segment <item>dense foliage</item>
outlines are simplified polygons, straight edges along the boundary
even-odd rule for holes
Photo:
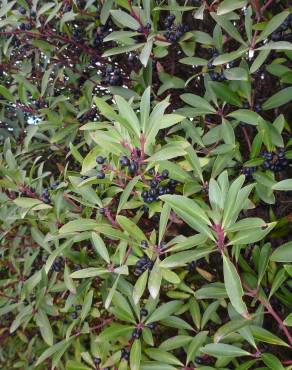
[[[292,178],[292,110],[292,15],[288,0],[226,0],[222,1],[170,0],[2,0],[0,11],[0,225],[0,368],[89,370],[93,369],[132,370],[291,369],[292,281]]]

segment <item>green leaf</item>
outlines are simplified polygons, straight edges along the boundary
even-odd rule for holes
[[[117,104],[119,111],[121,117],[126,120],[132,129],[136,134],[139,138],[140,132],[140,123],[133,109],[129,103],[122,97],[118,95],[114,96],[115,101]]]
[[[131,220],[124,216],[119,215],[119,216],[116,217],[116,220],[118,223],[122,228],[124,230],[132,237],[140,242],[143,240],[147,240],[146,236],[144,234],[140,228],[132,221]]]
[[[223,262],[224,282],[226,289],[227,293],[231,303],[238,313],[247,319],[250,318],[245,304],[242,299],[244,293],[241,284],[240,278],[234,266],[230,260],[223,254]]]
[[[97,233],[93,232],[92,231],[91,237],[94,249],[108,264],[110,263],[110,259],[107,248],[106,248],[105,244],[102,239]]]
[[[39,365],[54,354],[58,351],[64,351],[70,346],[73,339],[73,338],[68,339],[70,340],[63,340],[59,342],[47,349],[41,354],[36,363],[35,366],[37,366]]]
[[[287,17],[288,17],[289,13],[288,11],[284,11],[282,12],[277,14],[273,16],[259,36],[256,41],[258,43],[263,40],[265,39],[282,24]]]
[[[270,258],[271,261],[289,263],[287,262],[292,262],[292,242],[288,242],[284,244],[283,244],[276,249],[272,254]]]
[[[149,40],[144,46],[142,50],[141,51],[139,58],[143,66],[146,67],[148,63],[148,61],[152,51],[153,41],[151,40]]]
[[[270,52],[270,50],[261,50],[255,59],[250,68],[250,73],[252,74],[256,72],[261,66],[264,63]]]
[[[182,362],[177,359],[174,355],[168,352],[161,349],[155,348],[150,348],[152,349],[148,349],[144,352],[146,352],[147,356],[154,360],[163,362],[163,363],[172,365],[183,366]]]
[[[83,321],[85,320],[87,316],[90,311],[92,305],[93,295],[93,290],[90,290],[86,295],[83,305],[80,317],[81,321]]]
[[[171,209],[167,203],[165,203],[162,208],[159,225],[159,244],[160,244],[162,240],[167,227],[168,222],[170,214]]]
[[[92,169],[96,167],[96,157],[100,149],[96,146],[89,152],[83,160],[82,165],[82,169],[81,174],[85,174]]]
[[[250,321],[243,318],[238,318],[240,319],[233,320],[228,322],[222,326],[215,332],[214,337],[214,342],[217,343],[229,335],[248,325],[250,325]]]
[[[76,361],[70,360],[69,359],[66,363],[66,370],[91,370],[91,368],[89,368],[89,367],[82,364]]]
[[[197,95],[191,94],[182,94],[180,97],[184,102],[196,108],[200,108],[201,109],[207,113],[216,113],[216,109],[213,107],[211,105],[208,101],[201,97]]]
[[[208,61],[202,58],[196,57],[186,57],[179,60],[180,63],[188,65],[201,66],[207,65]]]
[[[76,288],[74,283],[70,275],[70,271],[68,266],[69,265],[65,264],[64,275],[64,281],[67,288],[72,294],[76,294]]]
[[[259,259],[261,261],[258,267],[258,286],[259,286],[261,281],[263,278],[265,273],[268,266],[271,248],[270,243],[266,243],[261,249]]]
[[[236,346],[227,344],[215,343],[217,344],[208,344],[200,350],[203,352],[211,356],[220,357],[235,357],[246,356],[250,356],[250,353]]]
[[[18,207],[25,208],[34,208],[34,210],[41,209],[40,206],[47,206],[43,208],[51,208],[49,205],[49,207],[40,200],[39,199],[20,197],[22,198],[17,198],[12,202],[15,203]]]
[[[108,270],[102,268],[98,268],[91,267],[83,269],[74,272],[69,276],[74,279],[79,279],[84,278],[95,277],[100,276],[104,274],[108,273]]]
[[[289,344],[288,344],[278,337],[267,330],[261,327],[253,325],[250,326],[250,327],[252,334],[256,340],[275,345],[286,346],[284,347],[289,347]]]
[[[139,304],[138,303],[144,292],[147,284],[148,276],[148,270],[145,270],[141,276],[140,274],[140,276],[136,282],[133,291],[133,299],[135,304]]]
[[[191,165],[194,170],[199,177],[202,183],[204,182],[203,176],[202,173],[202,168],[198,157],[196,152],[192,146],[189,146],[186,150],[187,154],[186,158]]]
[[[229,103],[229,104],[241,107],[242,105],[241,101],[236,93],[234,92],[224,83],[209,81],[209,85],[216,95],[219,98],[224,102]]]
[[[133,344],[131,348],[130,355],[130,366],[131,370],[140,370],[141,354],[141,343],[139,339],[136,339]]]
[[[159,295],[162,278],[162,273],[159,264],[159,260],[157,260],[154,265],[150,273],[149,279],[148,282],[148,289],[152,298],[154,299]]]
[[[194,360],[195,357],[199,350],[205,342],[207,338],[208,332],[209,331],[201,331],[194,337],[188,347],[187,352],[187,358],[186,362],[187,364]]]
[[[160,321],[168,317],[174,313],[181,307],[182,303],[181,301],[177,300],[173,301],[171,301],[164,304],[163,304],[156,309],[147,320],[146,323],[147,324],[153,322]]]
[[[104,53],[103,54],[102,56],[105,58],[111,56],[125,53],[133,51],[138,49],[144,46],[144,43],[138,43],[140,44],[129,45],[118,47],[110,49]]]
[[[234,10],[241,8],[245,6],[247,2],[246,0],[223,0],[219,5],[217,9],[217,14],[218,16],[226,14]]]
[[[0,85],[0,95],[1,95],[6,99],[9,101],[10,101],[14,102],[15,100],[13,96],[7,88],[2,85]]]
[[[147,126],[149,120],[150,108],[150,101],[151,87],[149,86],[144,92],[141,98],[140,105],[140,118],[142,130],[144,133]]]
[[[233,112],[228,114],[228,116],[232,117],[238,120],[251,125],[257,125],[259,120],[262,118],[255,112],[249,110],[243,109],[238,109],[240,110],[233,111]]]
[[[120,199],[117,211],[117,213],[120,213],[126,203],[127,202],[130,195],[135,186],[140,179],[140,176],[137,176],[135,177],[129,181],[127,185],[123,191],[121,196]]]
[[[196,260],[201,258],[211,253],[214,248],[214,246],[208,246],[208,245],[201,248],[198,248],[194,250],[182,252],[174,254],[171,255],[167,257],[160,262],[160,267],[165,268],[171,268],[185,265],[193,260]]]
[[[108,326],[100,333],[99,338],[100,340],[105,341],[109,341],[115,339],[120,336],[125,336],[129,334],[129,333],[133,331],[133,325],[131,326],[127,326],[115,323]]]
[[[150,162],[155,162],[162,161],[174,158],[179,157],[185,154],[185,152],[181,144],[171,143],[170,143],[154,154],[145,161]]]
[[[46,314],[43,310],[39,309],[35,315],[35,320],[40,330],[42,337],[46,343],[50,346],[54,345],[53,344],[53,339],[54,337],[53,332],[51,327],[50,322]]]
[[[83,219],[79,218],[81,219],[71,221],[64,225],[59,229],[59,233],[62,234],[79,232],[84,231],[94,230],[98,225],[96,221],[95,220],[87,219]]]
[[[285,370],[285,369],[278,358],[272,354],[270,353],[262,353],[261,357],[264,363],[269,369],[274,370]]]
[[[207,225],[211,225],[210,221],[204,210],[193,200],[183,196],[177,195],[164,195],[160,198],[170,205],[173,210],[187,223],[196,230],[206,235],[214,241],[214,237],[210,229]]]
[[[274,228],[277,223],[273,221],[273,223],[266,224],[266,226],[264,229],[260,228],[261,229],[249,230],[248,234],[246,230],[238,232],[238,233],[231,237],[229,242],[228,245],[239,245],[251,243],[255,243],[261,240]]]
[[[103,3],[100,14],[100,19],[102,24],[105,24],[110,14],[110,11],[114,2],[114,0],[107,0]]]
[[[238,67],[234,67],[236,68],[229,68],[225,70],[224,71],[224,76],[229,80],[244,81],[248,81],[248,73],[245,69]]]
[[[281,191],[292,191],[292,179],[287,179],[278,182],[272,186],[273,191],[274,190]]]
[[[111,10],[110,12],[113,18],[119,23],[125,27],[135,30],[137,30],[140,26],[139,22],[133,17],[131,16],[127,13],[121,10]]]
[[[269,110],[278,107],[287,103],[291,101],[292,99],[292,86],[286,88],[281,90],[275,94],[270,97],[269,99],[264,102],[262,106],[263,110]]]
[[[283,323],[285,324],[283,325],[290,326],[291,328],[292,324],[292,313],[290,313],[286,318]]]
[[[228,19],[227,17],[223,15],[219,16],[217,14],[213,13],[211,13],[212,18],[227,32],[230,36],[241,44],[246,45],[246,43],[242,38],[240,34],[235,27]]]
[[[183,347],[187,344],[192,340],[192,337],[187,335],[179,335],[175,336],[166,340],[160,344],[159,348],[165,351],[168,351],[179,348],[179,347]]]

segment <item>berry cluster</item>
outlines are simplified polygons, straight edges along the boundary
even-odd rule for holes
[[[76,311],[74,311],[71,313],[71,317],[73,320],[77,319],[78,315],[77,311],[81,311],[80,310],[82,309],[82,306],[78,304],[78,305],[75,306],[75,309]]]
[[[286,39],[286,35],[285,33],[288,29],[292,30],[292,14],[289,14],[289,15],[284,21],[278,28],[278,29],[274,31],[271,35],[271,40],[275,42],[277,41],[281,41]],[[290,35],[288,34],[287,36],[289,37]]]
[[[173,179],[169,179],[168,183],[165,185],[159,185],[160,182],[167,179],[169,175],[169,174],[168,170],[163,170],[161,174],[160,175],[158,174],[151,180],[149,184],[150,186],[150,190],[143,190],[141,194],[142,198],[145,203],[151,203],[157,200],[158,197],[165,194],[170,194],[174,193],[175,189],[175,188],[178,183],[177,181]],[[153,171],[151,171],[150,174],[153,174]]]
[[[153,268],[154,262],[151,260],[146,256],[145,256],[141,258],[136,262],[135,267],[134,273],[136,276],[140,276],[142,273],[148,269],[152,270],[151,269]]]
[[[105,79],[104,82],[112,86],[121,86],[123,83],[122,73],[120,69],[119,68],[115,68],[111,65],[108,65],[106,68],[104,75]]]
[[[51,203],[51,197],[50,199],[49,189],[47,188],[45,188],[42,193],[41,198],[41,199],[44,203],[49,204]]]
[[[255,166],[251,167],[242,167],[242,171],[241,169],[242,174],[244,174],[245,175],[247,179],[251,179],[252,178],[252,174],[257,171],[257,167]]]
[[[166,39],[171,42],[175,42],[179,40],[184,34],[185,33],[189,31],[189,26],[186,24],[180,23],[182,24],[175,25],[174,23],[175,17],[174,15],[170,15],[167,17],[166,24],[167,30],[165,34]]]
[[[285,149],[281,149],[276,152],[277,153],[267,152],[267,151],[262,154],[262,157],[265,159],[263,164],[263,168],[267,170],[271,170],[274,172],[279,172],[283,170],[288,167],[289,163],[289,162],[285,157]]]
[[[131,161],[130,159],[125,156],[121,156],[120,161],[119,160],[121,167],[128,167],[128,173],[132,176],[134,176],[138,170],[139,167],[137,162],[134,160]]]
[[[219,73],[219,72],[214,71],[210,73],[210,77],[212,81],[216,81],[221,82],[225,80],[226,80],[226,79],[223,72]]]

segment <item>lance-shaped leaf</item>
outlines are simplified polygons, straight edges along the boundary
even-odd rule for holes
[[[110,263],[110,259],[108,251],[103,240],[97,233],[93,232],[92,231],[91,237],[94,249],[108,264]]]
[[[124,230],[132,237],[140,242],[143,240],[147,240],[146,236],[144,234],[140,228],[132,221],[126,217],[124,216],[117,216],[117,218],[116,219],[118,223],[122,228]]]
[[[244,317],[248,319],[250,318],[247,308],[245,303],[244,303],[242,298],[244,294],[241,283],[240,278],[234,266],[230,260],[223,254],[223,263],[224,281],[226,290],[231,303],[238,313]]]
[[[164,201],[169,204],[174,211],[176,213],[188,224],[196,230],[206,235],[213,240],[215,239],[208,225],[212,225],[210,221],[204,210],[193,200],[183,196],[177,195],[164,195],[160,197]]]
[[[153,322],[159,321],[164,319],[168,317],[174,313],[182,306],[183,302],[178,300],[174,300],[176,301],[171,301],[160,306],[153,312],[146,322],[146,324]]]
[[[248,351],[244,350],[239,347],[233,345],[217,343],[215,344],[208,344],[200,350],[203,352],[211,356],[220,357],[232,357],[249,356],[251,355]]]

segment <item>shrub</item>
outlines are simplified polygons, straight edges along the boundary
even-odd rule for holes
[[[69,370],[108,369],[124,370],[263,369],[281,370],[290,365],[292,288],[291,196],[292,184],[291,173],[292,19],[287,2],[265,0],[183,1],[123,0],[3,1],[0,10],[0,83],[1,128],[0,185],[1,189],[0,352],[1,369],[65,369]]]

